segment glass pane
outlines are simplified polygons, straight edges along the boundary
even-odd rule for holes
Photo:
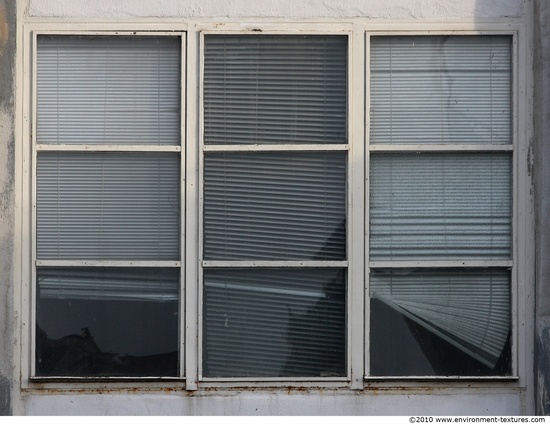
[[[346,152],[234,153],[211,153],[205,156],[204,223],[205,247],[205,260],[240,260],[255,259],[278,260],[344,260],[346,253]]]
[[[179,260],[179,154],[159,153],[138,153],[40,152],[38,156],[37,175],[37,258],[42,259],[107,259]]]
[[[204,139],[206,144],[232,144],[347,143],[346,127],[347,91],[347,37],[343,36],[221,35],[206,35],[204,59]]]
[[[37,142],[47,144],[85,144],[180,145],[180,119],[181,39],[177,37],[109,37],[39,36],[37,55]]]
[[[37,275],[36,372],[38,376],[178,376],[179,339],[178,330],[179,318],[179,269],[71,268],[38,268]]]
[[[511,155],[507,153],[383,153],[371,155],[370,178],[370,260],[439,260],[450,259],[469,260],[509,259],[511,255],[511,242],[512,168]]]
[[[203,373],[209,377],[299,377],[346,376],[346,327],[345,323],[346,303],[345,269],[205,269],[204,280],[204,346]]]
[[[411,144],[433,143],[438,144],[512,144],[511,120],[512,95],[511,36],[407,36],[403,37],[371,37],[371,106],[370,113],[371,127],[370,143]]]
[[[500,269],[387,269],[383,270],[371,270],[370,279],[371,310],[370,315],[370,353],[371,375],[376,376],[460,376],[509,375],[511,371],[510,326],[510,275],[508,270]]]

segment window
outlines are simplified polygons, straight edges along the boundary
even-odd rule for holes
[[[37,61],[36,214],[36,349],[35,375],[41,376],[179,376],[180,228],[180,163],[181,39],[177,37],[111,37],[39,36]]]
[[[205,35],[204,52],[204,128],[203,317],[203,373],[205,377],[346,377],[346,268],[347,70],[347,36]]]
[[[514,110],[513,35],[385,35],[361,31],[311,31],[278,33],[216,29],[185,35],[171,32],[71,35],[37,35],[32,161],[33,213],[32,277],[33,353],[29,375],[34,379],[69,378],[167,378],[217,385],[256,381],[361,387],[363,378],[404,377],[511,377],[517,374],[514,358],[518,264],[522,261],[518,253],[518,135]]]
[[[438,375],[450,376],[505,375],[511,372],[510,338],[512,230],[511,38],[506,36],[439,36],[397,37],[371,37],[370,230],[370,374],[379,376]]]

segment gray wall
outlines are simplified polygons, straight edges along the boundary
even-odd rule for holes
[[[535,53],[534,67],[535,71],[534,86],[535,155],[535,197],[536,201],[537,231],[536,251],[537,255],[536,320],[535,336],[536,346],[536,381],[537,389],[536,408],[538,414],[550,415],[550,3],[546,0],[535,0]]]
[[[13,386],[13,361],[14,339],[13,276],[14,208],[14,89],[16,14],[15,9],[15,0],[0,0],[0,415],[11,415],[11,390]]]

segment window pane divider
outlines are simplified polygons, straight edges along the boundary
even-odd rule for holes
[[[268,382],[281,383],[282,386],[284,382],[298,382],[306,384],[308,382],[337,382],[346,383],[350,381],[345,376],[339,377],[250,377],[238,377],[202,378],[202,383],[217,382],[231,382],[235,383],[242,382]]]
[[[152,145],[105,145],[101,144],[95,145],[86,144],[78,145],[70,145],[62,144],[58,145],[48,144],[36,144],[36,151],[77,151],[88,152],[181,152],[181,146],[172,146],[164,145],[166,146]]]
[[[416,376],[376,376],[365,376],[363,380],[368,381],[437,381],[457,381],[455,380],[464,381],[483,381],[487,382],[496,381],[502,382],[503,381],[509,381],[511,382],[516,381],[520,378],[517,376],[464,376],[458,375],[440,376],[436,375]]]
[[[181,261],[152,261],[130,260],[36,260],[35,263],[37,267],[152,267],[181,267]]]
[[[465,260],[455,260],[433,261],[427,260],[425,261],[370,261],[368,264],[370,268],[461,268],[459,267],[468,268],[509,268],[513,267],[513,260],[471,260],[473,261]]]
[[[220,268],[255,268],[259,267],[278,268],[297,268],[301,267],[305,268],[330,267],[348,267],[348,261],[254,261],[211,261],[209,260],[201,262],[203,267]]]
[[[513,151],[515,147],[511,144],[495,145],[483,144],[371,144],[369,148],[370,152],[405,152],[428,151],[456,152],[467,151],[488,152]]]
[[[349,144],[310,144],[306,145],[300,144],[295,145],[283,144],[240,144],[238,145],[203,145],[203,152],[244,152],[248,151],[253,152],[266,152],[289,151],[349,151]]]

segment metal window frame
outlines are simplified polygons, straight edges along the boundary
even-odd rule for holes
[[[198,260],[199,268],[197,277],[198,285],[198,316],[200,320],[198,326],[198,356],[196,380],[207,385],[217,384],[242,385],[248,382],[269,382],[276,386],[288,385],[289,383],[298,382],[307,386],[334,383],[346,386],[351,381],[362,381],[356,369],[352,368],[352,354],[351,341],[357,341],[356,335],[352,335],[351,320],[354,311],[357,316],[362,309],[351,309],[351,301],[361,296],[352,297],[353,286],[357,286],[351,278],[353,261],[350,254],[354,251],[351,240],[352,216],[351,204],[360,204],[357,195],[351,188],[352,170],[359,167],[351,167],[354,141],[361,143],[361,139],[353,126],[354,121],[349,112],[357,109],[350,106],[352,96],[353,78],[362,78],[362,72],[352,68],[353,49],[355,38],[364,38],[351,28],[327,28],[317,25],[299,29],[258,29],[257,25],[237,28],[229,24],[229,28],[217,30],[208,27],[200,29],[199,38],[199,73],[200,77],[199,92],[199,143],[200,147],[199,164],[199,215]],[[347,269],[346,290],[346,316],[347,330],[346,365],[347,375],[342,377],[319,377],[223,378],[203,377],[202,372],[203,306],[204,281],[203,276],[204,268],[237,267],[255,268],[278,267],[308,268],[323,267],[342,267]],[[346,89],[347,99],[347,125],[348,139],[346,144],[290,144],[256,145],[205,145],[204,140],[204,113],[203,96],[204,54],[205,38],[210,35],[338,35],[347,37],[348,80]],[[214,152],[292,152],[320,152],[335,151],[347,153],[347,181],[346,212],[348,224],[346,242],[347,260],[343,261],[212,261],[202,259],[204,244],[203,236],[204,184],[202,176],[204,171],[204,158],[207,153]]]
[[[186,36],[185,32],[115,31],[43,31],[37,30],[32,32],[32,63],[37,66],[38,36],[74,36],[90,37],[97,36],[117,38],[126,36],[137,37],[171,37],[180,39],[180,133],[179,138],[180,144],[176,146],[142,145],[92,145],[88,144],[76,145],[59,144],[61,145],[39,144],[36,139],[37,117],[37,73],[33,71],[31,84],[32,90],[31,128],[30,141],[32,151],[31,168],[31,196],[32,210],[30,219],[32,224],[32,230],[30,253],[30,259],[31,265],[29,327],[28,331],[30,351],[28,367],[28,381],[35,381],[61,379],[65,380],[82,379],[82,377],[38,377],[35,372],[36,360],[36,302],[37,282],[36,273],[38,267],[171,267],[180,269],[179,289],[180,309],[181,313],[185,295],[185,282],[182,266],[185,255],[185,227],[184,216],[186,196],[185,177],[185,126],[186,106],[183,101],[186,87],[185,78]],[[36,253],[37,227],[36,221],[37,213],[36,203],[37,191],[37,179],[36,172],[38,152],[166,152],[179,154],[180,170],[179,187],[180,185],[179,256],[179,261],[152,261],[142,260],[124,261],[102,260],[38,260]],[[181,331],[184,327],[184,317],[180,312],[179,319],[179,377],[169,377],[168,379],[183,379],[183,368],[185,361],[185,340]],[[136,379],[129,377],[96,377],[97,380],[108,380],[112,379],[129,380]]]
[[[135,388],[136,382],[145,390],[182,389],[190,390],[239,387],[266,388],[309,387],[395,390],[425,388],[427,384],[453,394],[480,390],[517,392],[526,406],[534,404],[533,350],[535,337],[528,331],[534,327],[534,204],[532,190],[532,150],[529,139],[532,129],[530,122],[532,77],[529,72],[532,55],[529,27],[523,19],[503,19],[487,22],[459,21],[431,21],[353,18],[293,21],[286,19],[247,18],[234,23],[213,18],[190,19],[184,22],[179,19],[145,19],[123,22],[88,22],[48,18],[26,21],[18,32],[18,79],[16,120],[15,225],[16,230],[14,264],[15,295],[18,327],[16,353],[20,354],[21,362],[16,362],[16,374],[21,376],[21,387],[16,393],[49,390],[95,392],[99,391]],[[252,34],[265,33],[280,34],[305,33],[318,34],[348,34],[348,124],[349,134],[348,191],[353,194],[353,208],[349,211],[348,260],[348,304],[348,358],[351,371],[348,381],[331,381],[251,379],[236,381],[199,382],[199,297],[199,205],[201,201],[199,160],[210,148],[199,144],[202,124],[199,120],[201,99],[201,33],[205,31],[217,34],[221,32]],[[58,35],[105,35],[162,34],[182,36],[182,141],[186,142],[181,151],[181,188],[182,192],[181,229],[181,261],[174,264],[185,265],[181,270],[182,292],[181,333],[184,337],[182,348],[181,378],[151,379],[131,378],[127,379],[93,378],[30,379],[34,344],[31,334],[35,304],[32,297],[35,262],[33,251],[35,231],[34,220],[35,153],[43,147],[32,145],[35,107],[34,100],[35,34]],[[380,262],[368,263],[368,190],[369,154],[380,150],[377,146],[368,144],[369,131],[370,53],[369,37],[377,35],[433,35],[509,34],[513,36],[513,144],[495,148],[513,152],[514,187],[513,264],[512,283],[513,297],[512,314],[514,370],[517,377],[367,377],[368,365],[368,276],[369,267],[380,266]],[[425,150],[472,150],[472,146],[444,146],[432,145]],[[100,146],[104,151],[119,150],[117,146]],[[393,147],[404,151],[415,150],[408,145]],[[463,262],[463,267],[483,265],[476,262]],[[508,266],[509,262],[498,262],[497,267]],[[493,151],[492,147],[484,146],[478,150]],[[132,150],[121,146],[120,151]]]
[[[519,192],[520,184],[519,177],[524,170],[519,170],[521,149],[519,137],[519,128],[526,124],[520,121],[518,111],[521,92],[525,90],[523,86],[524,82],[519,73],[519,54],[518,39],[521,26],[517,26],[513,29],[497,30],[490,28],[486,30],[404,30],[392,31],[371,29],[366,31],[367,49],[365,54],[366,68],[367,99],[365,110],[367,130],[365,136],[367,148],[366,175],[369,175],[370,154],[381,152],[393,153],[398,152],[509,152],[512,156],[512,207],[511,260],[490,260],[474,261],[468,260],[426,261],[396,260],[380,261],[371,261],[369,257],[369,215],[370,181],[365,186],[366,219],[365,258],[366,271],[365,281],[365,381],[388,380],[396,381],[419,380],[506,380],[519,381],[519,376],[526,376],[518,370],[518,350],[521,345],[518,330],[518,307],[523,300],[518,295],[518,282],[520,273],[527,273],[518,266],[518,232],[525,234],[529,233],[529,224],[521,221]],[[370,287],[369,283],[370,269],[379,268],[413,268],[510,268],[511,301],[512,357],[512,375],[507,377],[491,376],[487,377],[467,376],[448,377],[444,376],[396,376],[390,377],[371,375],[369,358],[370,346],[370,306],[367,301],[370,296]],[[442,35],[467,36],[502,35],[511,36],[511,72],[512,76],[511,89],[512,114],[511,119],[511,140],[509,144],[496,145],[470,144],[406,144],[370,144],[370,137],[370,41],[371,37],[390,36],[440,36]]]

